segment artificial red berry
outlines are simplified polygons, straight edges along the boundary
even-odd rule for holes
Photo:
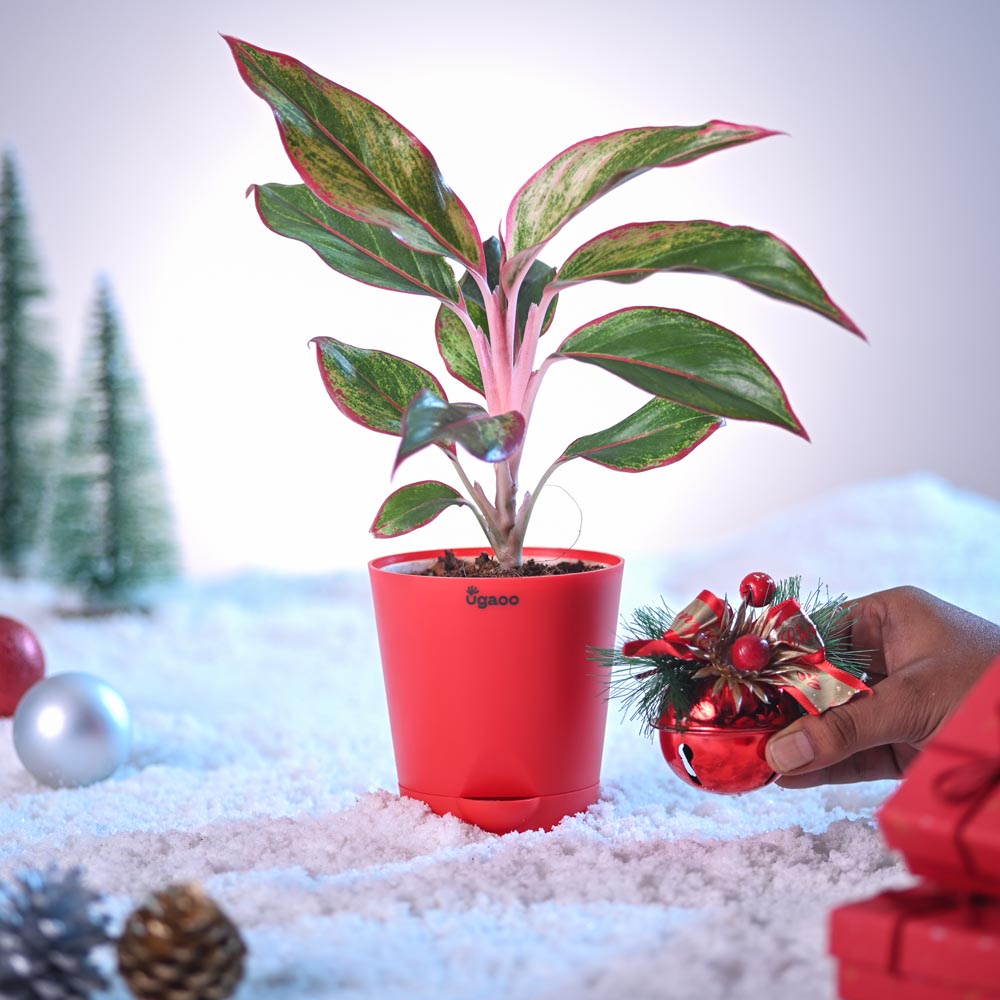
[[[770,659],[770,646],[766,639],[755,635],[745,634],[736,639],[731,650],[731,661],[734,668],[740,671],[759,671],[766,667]]]
[[[776,590],[775,580],[767,574],[762,572],[753,572],[745,576],[740,586],[740,594],[752,607],[761,607],[770,603],[774,597]]]

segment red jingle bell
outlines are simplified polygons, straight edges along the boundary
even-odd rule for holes
[[[13,715],[21,698],[28,689],[45,676],[45,660],[41,644],[35,635],[26,625],[12,618],[0,616],[0,716],[8,717]]]
[[[740,585],[740,595],[751,607],[763,607],[772,601],[776,592],[776,584],[772,577],[762,572],[753,572],[744,577]]]
[[[748,690],[744,690],[738,710],[728,686],[715,695],[712,690],[715,681],[708,679],[694,705],[684,717],[678,718],[672,709],[668,709],[657,722],[662,753],[674,773],[688,784],[717,794],[740,794],[768,785],[777,776],[765,759],[764,749],[771,736],[800,716],[802,711],[797,702],[783,691],[775,690],[770,703],[763,702]]]

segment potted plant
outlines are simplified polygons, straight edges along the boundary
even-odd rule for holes
[[[704,220],[630,223],[596,235],[555,268],[540,260],[546,246],[567,222],[608,191],[651,168],[677,166],[775,133],[716,120],[694,127],[636,127],[575,143],[542,166],[514,195],[499,235],[483,239],[467,208],[446,185],[432,156],[417,138],[381,108],[290,57],[227,37],[242,79],[269,105],[300,184],[254,184],[249,190],[267,228],[310,246],[332,269],[377,287],[431,297],[439,303],[433,332],[446,370],[483,402],[453,402],[433,373],[401,357],[323,336],[314,339],[320,373],[332,401],[351,421],[400,439],[394,468],[423,448],[437,447],[461,488],[436,480],[411,483],[394,490],[378,509],[371,530],[379,538],[397,537],[429,522],[449,506],[468,506],[486,535],[489,551],[413,552],[373,560],[370,573],[401,792],[495,831],[549,826],[597,800],[606,715],[606,676],[587,653],[613,644],[623,563],[619,556],[524,548],[525,533],[540,491],[558,467],[577,458],[632,473],[676,462],[731,418],[766,422],[806,436],[778,380],[748,343],[732,331],[688,312],[655,306],[627,307],[585,323],[542,352],[560,294],[583,282],[601,279],[630,284],[658,271],[699,271],[731,278],[774,298],[804,306],[861,335],[793,249],[768,232]],[[571,440],[531,489],[522,493],[518,475],[522,449],[540,388],[552,365],[572,361],[598,366],[649,393],[647,402],[621,422]],[[467,472],[457,447],[492,466],[496,484],[490,494]]]

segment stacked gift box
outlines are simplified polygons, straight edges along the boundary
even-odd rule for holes
[[[924,880],[912,888],[884,892],[867,900],[838,907],[831,915],[830,948],[838,962],[839,997],[849,1000],[1000,1000],[1000,661],[995,662],[907,772],[906,777],[880,810],[879,823],[887,844],[902,853],[911,872]]]

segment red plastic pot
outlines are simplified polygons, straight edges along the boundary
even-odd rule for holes
[[[450,813],[494,833],[552,827],[564,817],[584,810],[597,800],[607,713],[607,669],[589,657],[589,649],[613,647],[624,562],[617,556],[580,550],[528,549],[525,558],[581,560],[601,566],[593,571],[555,576],[498,579],[430,577],[413,574],[440,556],[440,550],[410,553],[374,559],[369,566],[400,793],[424,801],[438,814]],[[456,550],[458,557],[475,557],[482,549]]]

